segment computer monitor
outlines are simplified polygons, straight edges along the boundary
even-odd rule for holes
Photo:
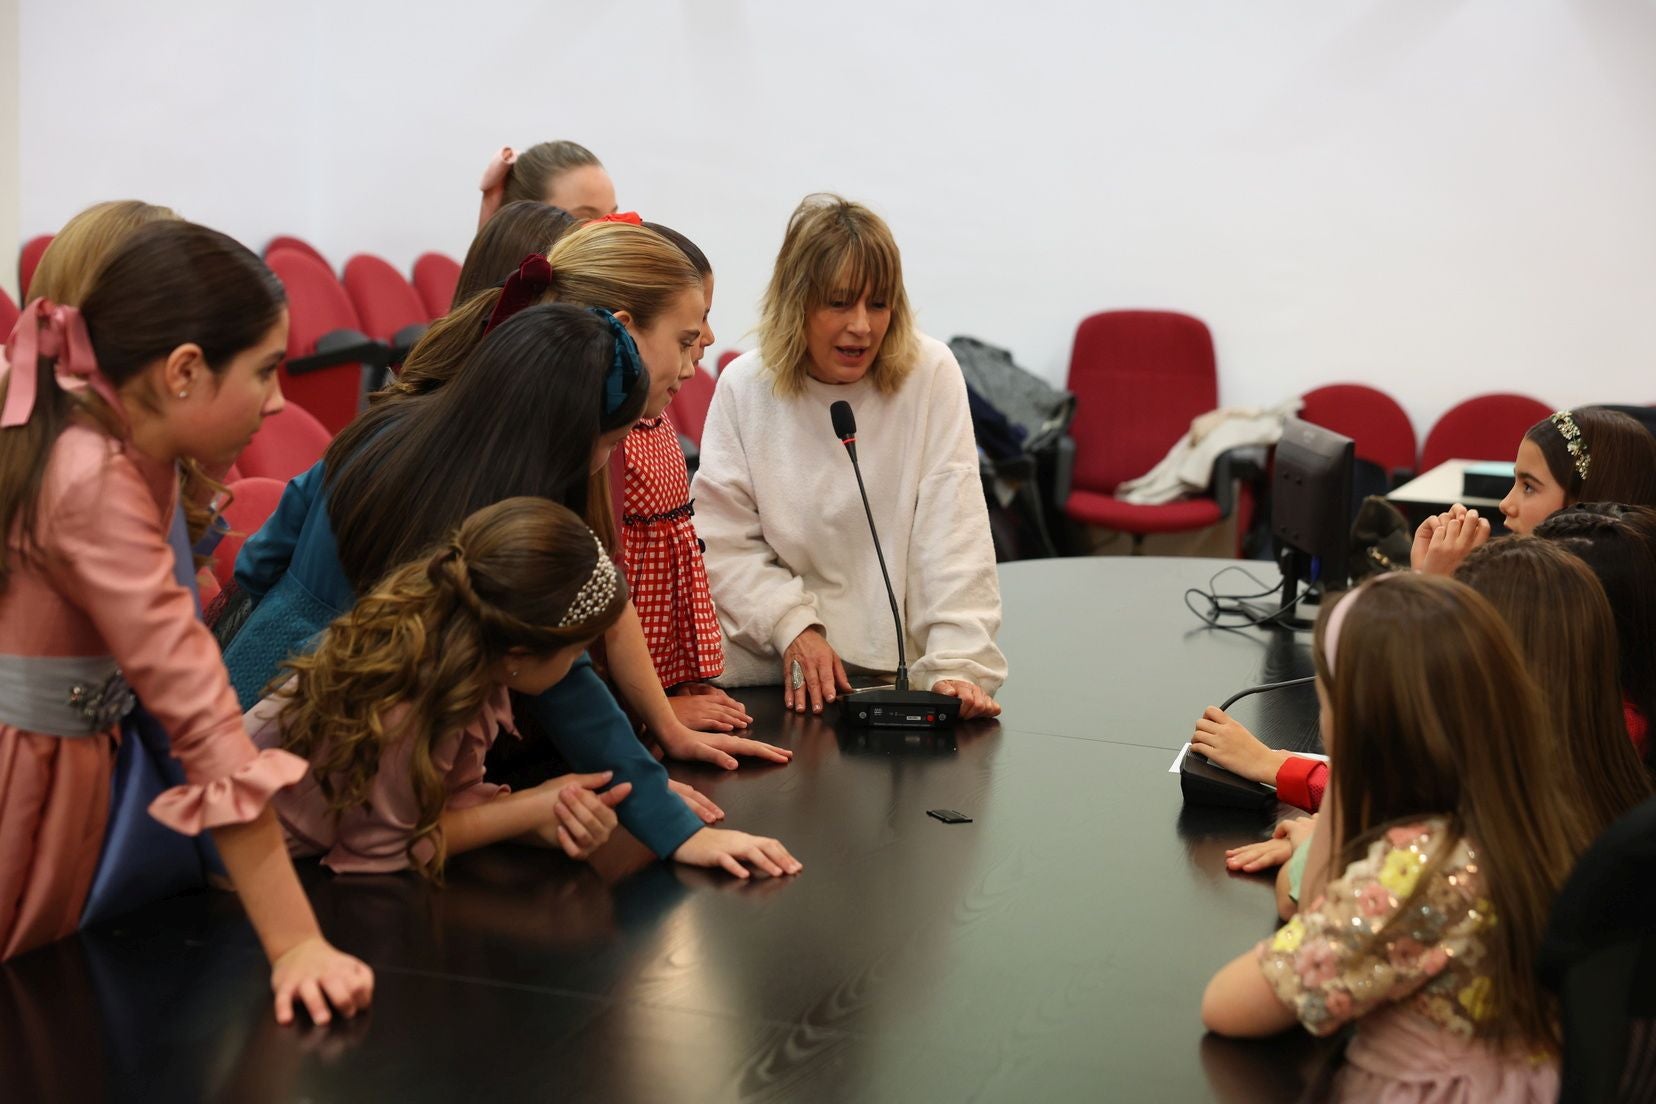
[[[1348,581],[1348,562],[1353,511],[1354,442],[1349,438],[1294,417],[1288,417],[1275,450],[1271,516],[1272,531],[1283,576],[1281,603],[1284,619],[1292,619],[1299,583],[1307,584],[1314,595],[1344,588]]]

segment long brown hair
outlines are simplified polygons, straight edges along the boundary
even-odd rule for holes
[[[806,338],[809,314],[837,299],[860,297],[865,289],[892,309],[889,326],[867,375],[881,393],[894,393],[919,359],[918,335],[904,285],[900,253],[888,225],[869,208],[828,193],[808,195],[791,215],[762,304],[758,328],[762,358],[778,395],[791,396],[803,393],[808,366]]]
[[[583,646],[615,623],[628,596],[625,581],[616,573],[612,595],[575,624],[560,625],[601,562],[594,535],[570,510],[544,499],[517,496],[486,507],[469,516],[437,549],[395,571],[330,627],[313,653],[288,659],[285,666],[295,680],[279,715],[284,747],[310,760],[320,788],[335,815],[364,804],[387,749],[396,741],[410,740],[411,776],[420,815],[409,844],[410,861],[428,878],[440,878],[446,852],[438,824],[447,799],[443,781],[431,759],[436,741],[473,721],[494,688],[489,669],[514,648],[544,657],[566,648]],[[419,861],[414,846],[428,838],[435,848],[429,861]],[[388,729],[387,720],[398,707],[407,707],[402,725]]]
[[[1552,901],[1581,851],[1582,819],[1569,790],[1551,785],[1552,741],[1547,712],[1502,618],[1484,597],[1454,579],[1399,572],[1382,576],[1351,592],[1338,643],[1338,670],[1329,669],[1326,647],[1330,602],[1319,619],[1313,650],[1317,672],[1329,699],[1333,769],[1327,812],[1335,858],[1330,875],[1358,860],[1388,826],[1429,816],[1447,817],[1448,834],[1414,890],[1419,893],[1463,837],[1474,844],[1497,922],[1484,930],[1498,1004],[1493,1017],[1479,1025],[1479,1033],[1496,1041],[1555,1051],[1559,1044],[1554,1005],[1537,980],[1534,964]],[[1405,900],[1393,920],[1371,937],[1382,947],[1411,908]]]
[[[179,221],[179,216],[172,209],[135,200],[120,200],[98,203],[73,216],[54,237],[44,253],[29,286],[27,300],[44,298],[58,304],[80,306],[101,268],[113,253],[138,229],[159,221]],[[181,501],[192,542],[202,537],[217,512],[210,504],[216,499],[219,511],[232,499],[224,483],[207,473],[192,457],[181,460]]]
[[[1591,406],[1560,412],[1533,425],[1524,436],[1540,449],[1553,479],[1563,488],[1566,506],[1581,502],[1615,502],[1656,508],[1656,438],[1627,413]],[[1579,432],[1578,444],[1587,458],[1587,476],[1580,475],[1562,424],[1567,416]]]
[[[547,255],[553,279],[540,300],[629,312],[637,328],[647,328],[684,288],[701,286],[701,277],[689,260],[667,239],[638,225],[592,222],[560,236]],[[415,394],[434,390],[451,380],[482,339],[484,328],[498,301],[501,289],[490,285],[435,322],[409,355],[397,382],[385,390],[387,394]],[[521,254],[506,275],[525,258]]]
[[[1651,782],[1630,742],[1622,711],[1616,624],[1603,586],[1586,563],[1555,543],[1530,536],[1515,536],[1493,541],[1471,553],[1454,574],[1489,600],[1510,628],[1530,675],[1546,704],[1551,729],[1558,735],[1550,776],[1575,793],[1584,817],[1585,836],[1577,841],[1583,849],[1616,819],[1651,795]]]
[[[1611,603],[1619,645],[1621,691],[1649,722],[1656,725],[1656,509],[1612,503],[1579,503],[1554,513],[1535,529],[1535,536],[1557,544],[1583,560],[1600,581]],[[1646,741],[1646,763],[1656,763],[1656,741]]]
[[[227,369],[236,355],[255,344],[277,320],[286,302],[281,284],[254,254],[222,233],[191,223],[164,219],[135,230],[101,268],[81,307],[99,370],[118,390],[182,344],[200,345],[207,366],[216,375]],[[35,406],[27,424],[0,430],[0,534],[21,533],[19,544],[0,559],[0,590],[9,582],[12,552],[33,548],[37,530],[36,510],[41,484],[55,441],[77,412],[92,418],[113,433],[119,419],[99,398],[65,392],[57,386],[53,358],[39,357]],[[8,385],[0,382],[0,404]]]
[[[615,409],[608,409],[606,388],[618,354],[618,340],[610,324],[591,311],[561,304],[542,304],[521,311],[490,332],[451,383],[424,397],[374,407],[356,419],[332,444],[325,458],[328,509],[342,569],[357,592],[365,591],[478,508],[509,497],[531,495],[552,499],[580,512],[610,511],[609,501],[589,502],[586,490],[594,448],[601,434],[631,425],[643,409],[650,381],[642,370]]]
[[[558,207],[535,200],[522,200],[505,204],[477,233],[464,260],[450,309],[460,306],[481,292],[497,287],[516,270],[525,257],[532,253],[545,253],[566,233],[580,224],[580,220]]]

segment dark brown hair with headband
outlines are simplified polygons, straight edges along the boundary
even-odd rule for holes
[[[1439,816],[1448,822],[1416,884],[1416,893],[1428,885],[1461,838],[1473,846],[1497,923],[1483,932],[1497,1002],[1477,1034],[1505,1045],[1556,1053],[1559,1045],[1556,1009],[1537,979],[1534,964],[1552,901],[1590,836],[1574,794],[1547,774],[1555,741],[1550,718],[1502,618],[1486,599],[1461,582],[1437,576],[1396,572],[1368,582],[1341,601],[1336,663],[1331,671],[1326,658],[1329,611],[1320,620],[1313,653],[1331,715],[1331,785],[1324,807],[1323,826],[1332,830],[1331,880],[1362,856],[1387,827]],[[1386,944],[1403,936],[1411,906],[1406,896],[1390,921],[1368,937],[1370,949],[1384,961]]]
[[[161,221],[134,232],[103,267],[78,312],[37,301],[23,314],[7,345],[8,373],[0,406],[0,532],[20,535],[0,561],[0,590],[9,580],[13,553],[32,548],[37,536],[36,502],[55,441],[77,412],[96,419],[113,436],[125,431],[113,394],[181,345],[197,344],[211,372],[226,371],[235,355],[255,344],[273,326],[286,301],[280,283],[254,254],[224,234],[184,221]]]
[[[1656,438],[1628,414],[1600,407],[1591,406],[1557,412],[1532,426],[1524,436],[1541,451],[1553,479],[1563,488],[1566,506],[1580,502],[1618,502],[1632,505],[1656,506]]]

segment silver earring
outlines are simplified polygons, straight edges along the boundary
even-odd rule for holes
[[[518,669],[512,669],[509,674],[509,678],[517,678],[519,673]]]
[[[181,390],[178,394],[179,399],[185,399],[188,393],[187,390]]]

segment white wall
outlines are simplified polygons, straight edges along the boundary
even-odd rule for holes
[[[17,64],[18,58],[19,14],[18,0],[0,0],[0,287],[15,300],[19,297],[15,262],[20,244],[19,220],[20,208],[19,138],[18,134],[20,81]]]
[[[168,204],[257,245],[277,231],[305,235],[336,261],[368,249],[404,265],[426,247],[462,254],[475,220],[475,180],[493,147],[568,136],[596,150],[617,178],[622,205],[690,232],[714,259],[720,280],[714,320],[726,345],[748,329],[788,212],[804,192],[829,188],[871,202],[894,225],[924,327],[942,338],[963,331],[1009,346],[1026,366],[1061,380],[1076,321],[1097,308],[1147,306],[1187,309],[1209,322],[1218,344],[1223,402],[1265,403],[1334,379],[1374,380],[1403,400],[1421,432],[1451,402],[1481,389],[1518,389],[1561,405],[1597,399],[1656,401],[1656,5],[1649,0],[1101,0],[1088,4],[844,0],[828,5],[739,0],[640,0],[625,4],[171,0],[165,21],[118,0],[22,0],[22,220],[25,234],[54,226],[89,202],[126,194]]]

